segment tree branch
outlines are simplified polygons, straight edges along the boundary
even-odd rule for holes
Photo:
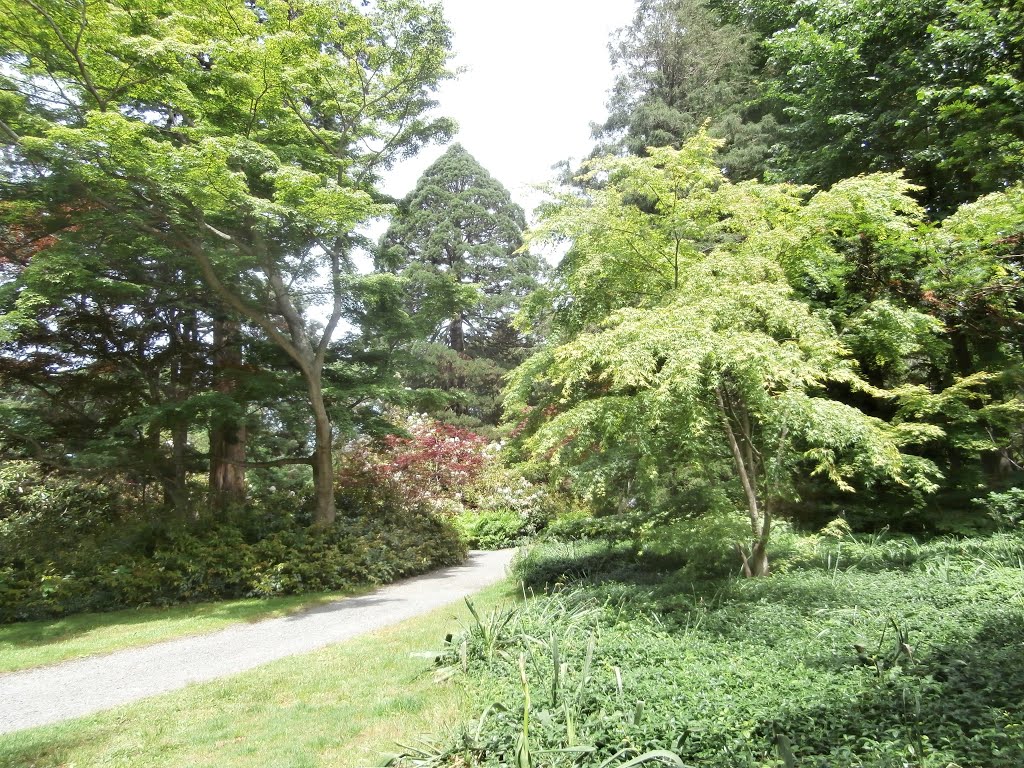
[[[725,399],[721,384],[714,389],[723,425],[725,429],[733,456],[747,500],[752,532],[755,539],[761,539],[764,534],[756,490],[747,470],[742,451],[731,424]]]
[[[0,131],[10,138],[13,144],[19,144],[21,141],[21,137],[0,118]]]
[[[78,51],[78,44],[72,45],[67,39],[52,16],[48,13],[34,0],[24,0],[27,4],[41,16],[46,23],[53,31],[59,41],[74,60],[82,77],[82,85],[95,99],[101,112],[106,111],[106,102],[100,95],[91,77],[85,64]],[[84,3],[83,5],[83,16],[80,26],[80,35],[87,24],[84,17]]]

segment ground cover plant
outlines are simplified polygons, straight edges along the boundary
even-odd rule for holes
[[[600,540],[582,544],[545,544],[518,562],[518,576],[529,584],[549,583],[547,594],[508,610],[479,611],[476,624],[452,642],[442,662],[453,675],[468,674],[475,692],[477,717],[439,747],[407,751],[408,765],[611,766],[643,760],[719,768],[777,766],[919,767],[986,766],[1010,768],[1024,763],[1024,671],[1019,664],[1024,634],[1024,538],[1010,535],[919,543],[907,538],[854,537],[837,525],[821,536],[780,535],[777,573],[768,579],[678,577],[663,557],[647,558],[635,548]]]

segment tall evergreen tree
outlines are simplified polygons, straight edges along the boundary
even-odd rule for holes
[[[526,340],[512,327],[512,319],[523,298],[539,284],[540,260],[521,249],[525,218],[522,209],[512,201],[508,190],[488,173],[460,144],[454,144],[423,173],[380,242],[376,258],[378,269],[401,274],[406,283],[405,308],[413,336],[420,341],[413,358],[421,364],[405,368],[411,384],[447,391],[449,416],[462,416],[464,421],[494,423],[498,416],[497,397],[504,371],[521,360]]]
[[[612,152],[644,155],[648,146],[679,146],[706,124],[710,133],[726,143],[720,158],[731,180],[758,178],[763,172],[775,131],[775,119],[759,113],[755,104],[760,96],[756,78],[757,56],[756,39],[737,24],[727,22],[703,0],[639,0],[632,24],[617,31],[609,47],[616,78],[609,96],[607,121],[594,127],[594,137],[599,142],[594,155]]]

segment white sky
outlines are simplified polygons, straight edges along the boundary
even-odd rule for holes
[[[454,67],[466,69],[458,78],[444,84],[438,95],[439,113],[454,118],[460,126],[456,139],[494,176],[506,186],[529,216],[540,198],[529,186],[551,179],[551,165],[568,158],[580,159],[591,149],[590,123],[604,121],[606,93],[613,83],[607,48],[610,33],[631,21],[634,0],[519,0],[513,3],[490,0],[442,0],[446,16],[454,32]],[[431,147],[397,167],[385,179],[384,190],[396,197],[407,195],[424,169],[445,150]]]

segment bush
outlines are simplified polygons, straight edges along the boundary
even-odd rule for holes
[[[1016,487],[1003,492],[993,492],[981,499],[975,499],[974,503],[985,511],[1001,530],[1024,529],[1024,488]]]
[[[468,546],[475,549],[494,550],[515,546],[521,542],[529,533],[524,520],[518,513],[509,510],[483,511],[466,510],[452,516],[452,522]]]
[[[569,506],[568,510],[554,519],[545,531],[549,539],[561,541],[580,541],[598,539],[626,540],[631,541],[636,540],[642,521],[634,514],[621,514],[594,516],[586,508],[579,506]]]
[[[296,511],[297,496],[292,489],[280,501],[284,509],[252,506],[224,520],[169,521],[159,508],[128,504],[117,489],[13,472],[10,467],[0,474],[0,499],[5,502],[0,532],[0,622],[35,619],[77,612],[254,596],[268,596],[339,590],[362,584],[377,584],[463,561],[466,548],[453,526],[418,506],[410,506],[390,489],[368,484],[361,495],[339,493],[340,515],[335,525],[324,531],[307,528],[308,516]]]
[[[677,521],[643,531],[640,542],[646,552],[665,567],[677,567],[682,569],[680,576],[694,580],[721,578],[740,571],[740,559],[735,548],[736,543],[746,544],[751,535],[749,524],[740,513],[729,511],[725,512],[710,512],[701,516]]]

